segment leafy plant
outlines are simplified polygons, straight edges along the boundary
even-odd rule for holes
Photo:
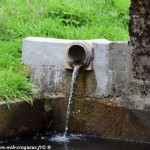
[[[91,23],[91,19],[89,15],[89,13],[91,10],[91,8],[87,8],[78,10],[79,9],[73,9],[75,8],[71,5],[67,5],[67,7],[62,3],[58,4],[60,5],[53,7],[55,8],[51,10],[49,14],[49,15],[52,19],[57,18],[59,18],[61,21],[62,25],[67,26],[69,26],[80,27]]]
[[[19,98],[21,98],[21,100],[24,100],[30,103],[32,103],[31,92],[32,85],[29,83],[27,78],[20,73],[13,73],[11,69],[10,70],[6,70],[0,71],[0,95],[1,99],[5,100],[7,103],[8,105],[11,100],[15,100]]]

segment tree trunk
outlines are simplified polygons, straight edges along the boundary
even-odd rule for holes
[[[130,17],[131,17],[129,26],[130,38],[130,45],[132,46],[133,52],[132,59],[133,57],[133,72],[134,78],[138,79],[142,79],[143,81],[148,80],[150,80],[150,0],[131,0],[130,13]]]

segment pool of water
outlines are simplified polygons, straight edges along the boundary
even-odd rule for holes
[[[92,136],[77,134],[67,134],[67,136],[65,138],[63,134],[38,134],[36,135],[31,137],[27,137],[23,139],[17,139],[9,141],[0,141],[0,149],[21,149],[25,150],[30,149],[42,150],[46,149],[46,150],[50,149],[55,150],[150,150],[150,143],[144,143],[121,141],[119,141],[104,139],[100,137]]]

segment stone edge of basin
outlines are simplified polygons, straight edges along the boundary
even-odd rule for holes
[[[72,105],[72,110],[70,115],[70,119],[68,129],[69,127],[69,132],[74,133],[84,134],[95,135],[100,136],[106,138],[119,140],[138,141],[150,142],[150,111],[146,111],[123,107],[125,106],[118,107],[117,100],[116,101],[112,100],[112,101],[108,98],[104,98],[100,100],[92,100],[92,101],[88,99],[87,98],[83,99],[78,98]],[[64,132],[65,120],[65,116],[67,104],[67,102],[65,98],[59,98],[61,99],[57,99],[45,100],[46,105],[51,106],[52,106],[53,113],[52,115],[53,121],[52,131]]]
[[[1,100],[0,105],[0,141],[2,141],[8,139],[22,136],[35,134],[42,131],[45,131],[47,127],[47,125],[46,127],[47,121],[51,122],[51,110],[49,107],[49,111],[47,108],[47,112],[45,111],[44,104],[43,100],[34,100],[33,105],[21,100],[15,100],[9,103],[9,109],[6,102]]]
[[[70,119],[69,128],[71,132],[87,134],[101,136],[107,138],[119,140],[134,140],[141,141],[150,142],[149,120],[148,120],[150,112],[149,111],[145,111],[133,109],[129,109],[125,107],[119,107],[115,104],[118,102],[111,101],[108,99],[104,99],[100,101],[99,100],[95,100],[91,102],[89,99],[81,99],[83,100],[77,99],[78,102],[73,104],[73,111]],[[5,102],[0,102],[0,141],[20,136],[30,135],[34,134],[39,133],[48,129],[47,125],[53,124],[50,129],[56,131],[64,132],[65,114],[67,104],[66,97],[54,97],[50,100],[49,99],[45,100],[34,100],[33,106],[24,101],[18,100],[10,102],[10,111]],[[100,114],[102,115],[95,115]]]

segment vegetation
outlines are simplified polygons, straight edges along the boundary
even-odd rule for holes
[[[21,99],[26,101],[31,102],[31,86],[28,80],[29,72],[27,67],[21,65],[21,47],[23,38],[30,36],[50,37],[54,38],[77,39],[88,39],[105,38],[109,40],[128,40],[128,23],[129,17],[128,12],[129,10],[130,0],[67,0],[4,0],[0,0],[0,100],[6,100],[9,104],[9,100]]]

